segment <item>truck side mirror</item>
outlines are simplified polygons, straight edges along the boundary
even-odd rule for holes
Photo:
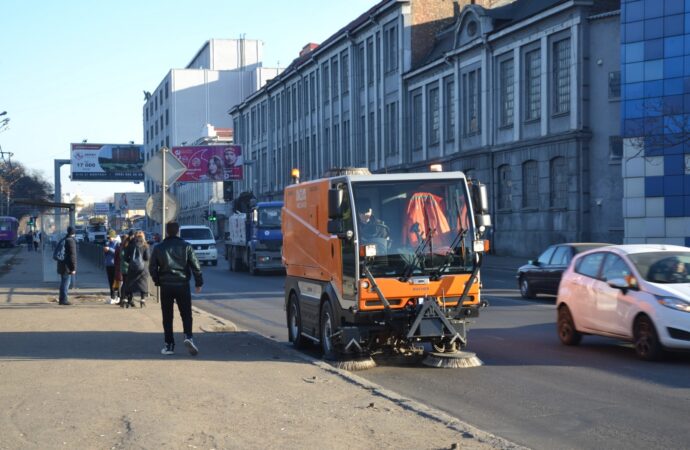
[[[343,215],[344,193],[343,189],[334,188],[336,189],[328,189],[328,209],[329,219],[342,219]]]
[[[489,210],[489,206],[488,193],[486,185],[476,181],[471,185],[471,193],[474,211],[476,215],[484,215],[488,214]]]
[[[327,224],[327,231],[329,234],[336,235],[340,236],[344,231],[344,224],[342,220],[343,219],[330,219]]]

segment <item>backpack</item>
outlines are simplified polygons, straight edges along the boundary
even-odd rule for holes
[[[65,242],[66,238],[62,238],[56,245],[53,252],[53,260],[60,262],[63,262],[65,259],[66,248]]]
[[[135,246],[129,265],[128,272],[140,272],[144,271],[145,267],[143,256],[138,247]]]

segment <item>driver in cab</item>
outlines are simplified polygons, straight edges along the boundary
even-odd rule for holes
[[[358,216],[358,226],[359,236],[362,242],[365,243],[382,239],[387,240],[389,236],[389,230],[385,223],[374,216],[370,199],[363,199],[359,201]]]

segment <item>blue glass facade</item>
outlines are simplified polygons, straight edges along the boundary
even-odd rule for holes
[[[690,145],[690,0],[622,0],[621,5],[621,59],[622,135],[627,138],[644,137],[644,145],[638,149],[649,167],[649,161],[654,161],[659,169],[647,170],[644,176],[644,198],[663,198],[663,217],[690,217],[690,173],[688,166]],[[690,229],[682,240],[686,246],[690,241]]]

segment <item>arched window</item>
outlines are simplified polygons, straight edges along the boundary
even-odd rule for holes
[[[522,168],[522,190],[523,198],[522,196],[523,208],[538,208],[539,204],[538,173],[538,161],[530,160],[523,163]]]
[[[498,210],[507,210],[511,209],[512,203],[512,188],[511,169],[510,165],[506,164],[498,167]]]
[[[549,172],[550,190],[550,206],[556,208],[562,208],[567,206],[567,172],[566,161],[564,157],[556,157],[550,160]]]

